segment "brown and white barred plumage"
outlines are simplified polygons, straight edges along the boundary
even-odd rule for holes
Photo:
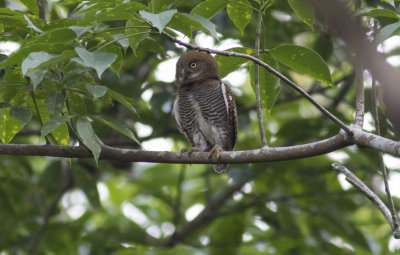
[[[189,52],[180,57],[177,63],[176,72],[176,80],[178,87],[178,98],[174,104],[174,111],[179,131],[184,134],[195,150],[214,153],[215,148],[219,158],[219,153],[218,149],[229,151],[233,150],[236,142],[237,130],[237,115],[235,102],[230,88],[222,82],[219,76],[218,67],[214,58],[209,54],[202,52]],[[213,166],[216,172],[222,172],[227,168],[227,164],[218,164]]]

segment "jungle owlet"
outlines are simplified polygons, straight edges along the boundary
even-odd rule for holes
[[[220,80],[217,62],[210,54],[203,52],[188,52],[179,58],[176,68],[176,82],[178,86],[178,98],[174,104],[174,112],[179,131],[184,134],[191,144],[193,148],[185,151],[191,151],[209,152],[209,158],[215,155],[219,158],[220,152],[233,150],[236,142],[237,132],[237,114],[235,102],[230,88]],[[216,172],[222,172],[227,168],[227,164],[218,164],[213,166]]]

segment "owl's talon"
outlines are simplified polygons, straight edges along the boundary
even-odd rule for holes
[[[221,146],[217,144],[208,152],[208,159],[210,159],[215,155],[218,160],[220,157],[220,153],[224,151],[223,150]]]
[[[198,150],[194,148],[185,148],[181,149],[181,155],[184,153],[188,153],[188,154],[190,158],[193,152],[198,152]]]

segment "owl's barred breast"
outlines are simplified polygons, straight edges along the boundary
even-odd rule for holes
[[[194,83],[187,86],[183,86],[179,88],[178,93],[179,97],[177,107],[181,122],[181,126],[192,145],[197,149],[203,151],[208,151],[216,144],[220,144],[224,150],[231,150],[233,149],[229,142],[228,113],[222,87],[218,79],[209,79],[203,81]]]

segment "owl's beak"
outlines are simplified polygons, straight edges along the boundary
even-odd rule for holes
[[[185,78],[185,70],[183,68],[181,71],[181,77],[184,78]]]

